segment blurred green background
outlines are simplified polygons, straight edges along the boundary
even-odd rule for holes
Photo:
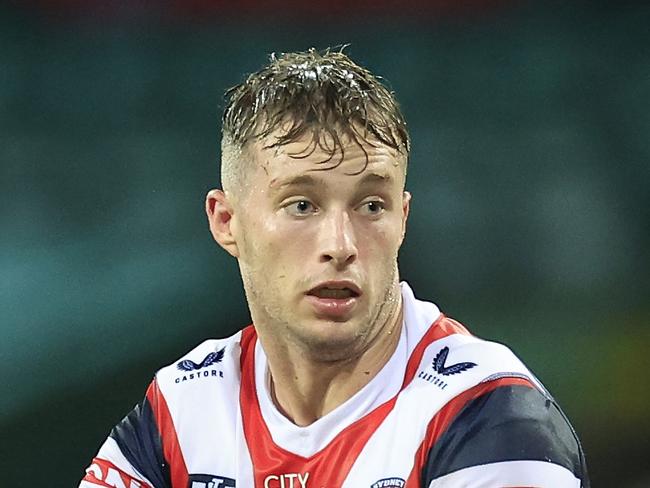
[[[218,184],[219,134],[223,91],[263,64],[269,53],[350,43],[348,54],[387,79],[403,106],[414,141],[407,186],[413,194],[411,220],[400,260],[402,275],[422,298],[430,299],[478,335],[508,343],[543,381],[567,412],[583,441],[594,487],[650,488],[650,383],[648,376],[650,337],[650,11],[645,2],[377,2],[304,4],[297,1],[247,2],[78,2],[70,0],[13,3],[0,6],[0,364],[0,442],[4,486],[75,486],[109,429],[140,399],[154,372],[204,339],[230,334],[249,321],[236,263],[212,242],[202,209],[205,192]]]

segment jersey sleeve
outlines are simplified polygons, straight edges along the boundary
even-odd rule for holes
[[[93,460],[78,488],[95,488],[100,487],[123,488],[171,488],[169,465],[164,456],[162,438],[156,415],[160,393],[154,380],[150,386],[144,399],[112,429],[108,437]]]
[[[583,453],[575,432],[554,400],[531,384],[503,385],[471,400],[459,412],[429,451],[421,476],[423,488],[492,488],[496,486],[526,486],[562,488],[588,488],[589,484]]]

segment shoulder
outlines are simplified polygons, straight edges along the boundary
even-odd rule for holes
[[[244,329],[227,338],[206,340],[172,363],[160,369],[156,375],[156,383],[161,390],[168,390],[172,385],[189,384],[199,384],[210,378],[216,378],[238,381],[240,374],[241,340],[247,329]]]
[[[420,400],[419,405],[439,404],[432,406],[421,466],[422,487],[446,486],[532,486],[585,487],[589,485],[582,449],[575,433],[566,416],[542,384],[510,348],[500,343],[484,340],[473,335],[464,326],[434,309],[428,303],[408,299],[407,317],[416,325],[415,330],[423,330],[413,351],[412,361],[417,364],[413,387],[406,390]]]
[[[466,390],[480,384],[501,378],[522,378],[533,384],[541,391],[545,391],[543,386],[521,360],[505,345],[495,342],[484,340],[473,335],[460,323],[446,316],[441,314],[424,335],[412,352],[410,361],[419,365],[417,369],[417,378],[432,384],[442,391],[437,394],[446,393],[441,400],[447,401]]]
[[[588,486],[583,452],[575,432],[562,410],[539,381],[509,348],[503,345],[462,334],[454,334],[431,344],[432,366],[433,370],[451,373],[444,381],[455,373],[450,368],[473,365],[464,375],[467,387],[449,401],[444,409],[448,415],[444,427],[437,431],[435,441],[431,442],[421,474],[427,486],[435,480],[454,481],[482,486],[483,478],[502,482],[538,486]]]
[[[468,466],[508,459],[536,459],[554,462],[573,470],[578,446],[573,430],[555,401],[529,383],[493,380],[492,385],[482,385],[476,396],[468,401],[450,424],[430,454],[437,462],[435,467],[438,475]]]

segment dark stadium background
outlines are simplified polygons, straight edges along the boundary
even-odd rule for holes
[[[75,486],[108,431],[141,397],[154,372],[206,338],[230,334],[249,320],[235,263],[211,241],[203,211],[204,192],[218,184],[220,114],[224,90],[264,63],[269,53],[349,43],[350,55],[387,79],[403,105],[414,139],[408,185],[414,196],[409,229],[401,257],[402,273],[420,296],[435,300],[445,312],[467,324],[476,334],[508,343],[527,362],[561,403],[583,440],[594,486],[633,488],[650,487],[650,383],[648,376],[650,337],[650,11],[645,2],[403,1],[318,2],[278,1],[44,1],[3,2],[0,9],[0,434],[1,486]]]

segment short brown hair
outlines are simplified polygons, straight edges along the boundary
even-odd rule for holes
[[[265,147],[275,147],[294,142],[310,132],[312,137],[311,152],[318,146],[331,155],[322,169],[329,169],[338,165],[343,159],[340,131],[357,143],[361,141],[374,145],[378,142],[397,150],[407,158],[411,146],[405,120],[393,93],[371,72],[352,61],[342,50],[334,51],[329,49],[320,52],[312,48],[307,51],[271,55],[269,64],[251,75],[242,83],[226,91],[226,105],[222,122],[222,184],[238,172],[232,157],[225,153],[235,150],[239,155],[249,142],[261,140],[282,128],[281,135]],[[340,149],[342,159],[337,163],[332,159]],[[299,157],[307,157],[303,152]]]

